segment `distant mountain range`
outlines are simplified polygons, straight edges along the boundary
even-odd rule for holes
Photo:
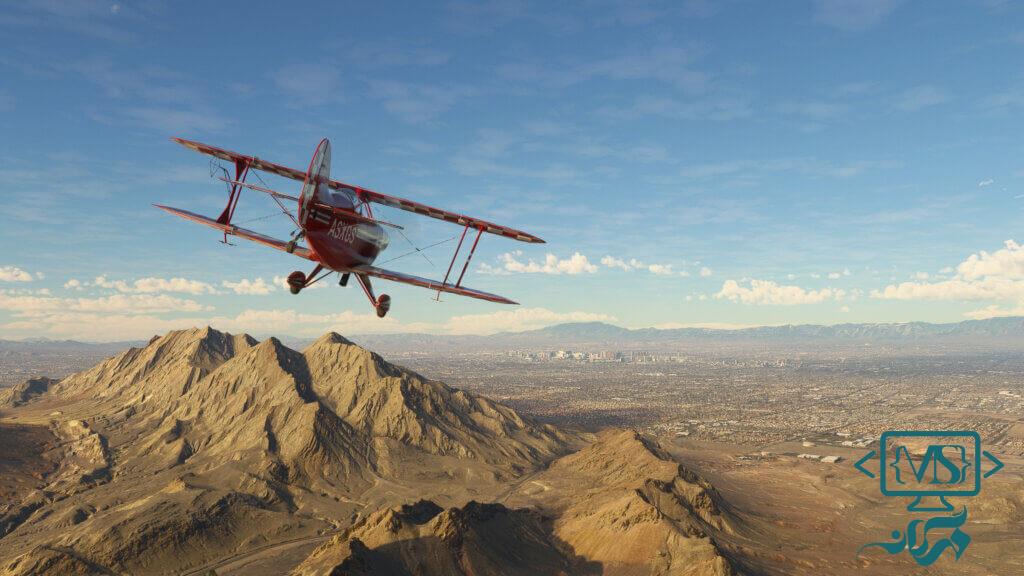
[[[401,352],[423,350],[500,350],[525,347],[567,347],[589,345],[632,348],[646,346],[656,347],[680,344],[688,345],[742,343],[776,344],[799,343],[887,342],[896,343],[939,342],[974,342],[979,344],[1024,347],[1024,317],[1001,317],[942,324],[919,322],[897,323],[852,323],[832,325],[794,325],[766,326],[738,329],[692,328],[659,329],[655,328],[629,329],[603,322],[564,323],[530,331],[497,333],[492,335],[439,335],[420,333],[364,334],[351,336],[353,340],[366,347],[384,352]],[[143,341],[89,343],[70,340],[51,340],[42,338],[26,340],[0,340],[0,351],[86,351],[115,353],[129,347],[145,346]],[[314,339],[282,336],[281,341],[296,349],[301,349],[312,343]]]
[[[755,343],[774,344],[825,342],[834,343],[871,341],[901,343],[940,341],[1024,346],[1024,317],[1004,317],[945,324],[919,322],[878,324],[870,323],[827,325],[794,325],[768,326],[739,329],[688,328],[664,329],[629,329],[602,322],[567,323],[524,332],[504,332],[486,336],[454,336],[419,334],[382,334],[353,336],[360,344],[382,351],[460,349],[504,349],[520,347],[597,345],[622,347],[659,346],[678,344]]]
[[[144,341],[84,342],[73,340],[57,340],[46,338],[31,338],[22,340],[12,340],[0,339],[0,352],[34,352],[42,350],[51,351],[115,353],[129,347],[146,345]]]

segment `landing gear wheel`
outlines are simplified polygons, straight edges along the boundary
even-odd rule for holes
[[[390,308],[391,300],[390,296],[386,294],[382,294],[377,300],[376,307],[376,313],[379,318],[384,318]]]
[[[300,271],[295,271],[288,275],[287,281],[291,294],[296,295],[306,286],[306,275]]]

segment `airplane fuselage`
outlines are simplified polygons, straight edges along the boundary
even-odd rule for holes
[[[333,270],[343,271],[361,264],[371,264],[387,246],[389,241],[388,236],[380,225],[345,218],[344,211],[356,214],[354,203],[348,194],[333,192],[326,198],[321,198],[320,201],[340,210],[332,211],[311,207],[305,227],[305,237],[308,245],[322,265]]]

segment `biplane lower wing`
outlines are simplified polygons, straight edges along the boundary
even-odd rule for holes
[[[504,304],[519,304],[507,298],[497,295],[473,289],[440,282],[412,275],[391,271],[368,265],[357,265],[350,270],[354,273],[422,287],[443,292]]]
[[[155,204],[154,206],[179,217],[199,223],[224,232],[225,234],[237,236],[282,251],[288,252],[288,243],[250,230],[233,225],[220,223],[215,220],[186,210]],[[294,255],[314,261],[312,251],[305,247],[296,246],[292,252]]]

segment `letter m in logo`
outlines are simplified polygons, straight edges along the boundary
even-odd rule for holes
[[[965,446],[956,444],[934,444],[928,446],[926,451],[919,463],[915,463],[906,447],[900,445],[895,452],[895,457],[889,466],[893,470],[895,483],[903,485],[907,484],[911,479],[904,476],[904,461],[909,469],[910,475],[917,484],[948,485],[957,485],[963,483],[968,476],[967,471],[972,465],[967,456]]]

